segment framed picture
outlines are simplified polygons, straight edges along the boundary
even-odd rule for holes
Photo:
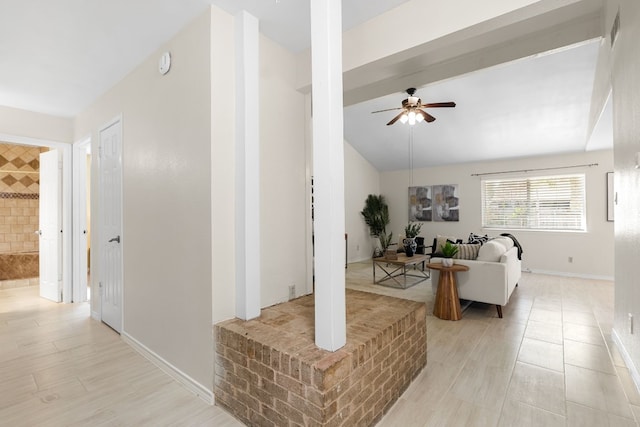
[[[433,221],[442,221],[455,222],[459,221],[459,209],[458,184],[450,184],[448,185],[434,185],[432,188],[433,196],[432,201]]]
[[[614,222],[614,206],[615,202],[614,181],[614,173],[609,171],[606,175],[607,183],[607,221]]]
[[[409,211],[408,219],[410,222],[415,221],[432,221],[432,187],[428,186],[419,186],[415,187],[409,187],[408,200],[409,200],[408,213]]]

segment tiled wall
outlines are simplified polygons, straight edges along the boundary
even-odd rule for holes
[[[37,252],[39,239],[35,232],[38,228],[39,218],[39,154],[47,148],[23,146],[0,143],[0,253]]]

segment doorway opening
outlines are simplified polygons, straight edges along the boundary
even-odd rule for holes
[[[48,151],[47,147],[32,146],[0,142],[0,289],[19,287],[39,286],[39,227],[38,223],[40,186],[40,164],[39,157],[41,153]]]
[[[71,276],[72,256],[71,252],[72,246],[72,230],[71,187],[72,180],[71,167],[71,145],[67,143],[6,134],[0,134],[0,139],[3,143],[21,146],[27,149],[44,147],[44,154],[53,150],[58,150],[60,158],[61,194],[58,203],[61,214],[60,227],[60,244],[58,251],[60,258],[59,267],[59,279],[62,296],[61,300],[66,303],[72,302]],[[39,239],[41,238],[35,232],[39,230],[39,220],[29,220],[35,223],[34,236]],[[22,180],[22,185],[30,182],[24,175],[17,178]],[[23,165],[19,169],[27,172],[27,167]],[[39,243],[37,252],[42,253],[42,248]],[[42,172],[40,160],[38,159],[40,169],[39,173],[40,177]],[[5,183],[13,181],[13,179],[6,177]],[[42,271],[38,271],[38,276],[42,278]],[[38,212],[40,211],[39,200],[35,200],[38,204]],[[38,188],[44,183],[39,182]],[[43,270],[39,265],[38,270]],[[18,224],[24,226],[29,224]],[[4,162],[5,167],[8,162]],[[25,236],[24,240],[28,241]]]

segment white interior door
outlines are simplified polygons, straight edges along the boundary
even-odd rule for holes
[[[58,150],[51,150],[40,155],[40,184],[39,207],[39,228],[37,232],[40,236],[39,241],[39,264],[40,296],[59,303],[62,299],[62,293],[61,232],[61,196],[62,166]]]
[[[117,119],[100,131],[99,155],[100,175],[100,211],[99,215],[100,227],[99,234],[100,260],[101,320],[120,333],[122,326],[123,278],[122,243],[122,160],[121,156],[122,144],[122,133],[121,120]]]

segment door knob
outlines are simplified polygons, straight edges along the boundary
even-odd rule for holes
[[[109,242],[115,242],[120,243],[120,237],[118,234],[118,236],[113,238],[108,241]]]
[[[35,230],[34,233],[40,235],[40,236],[42,235],[42,231],[40,230]]]

